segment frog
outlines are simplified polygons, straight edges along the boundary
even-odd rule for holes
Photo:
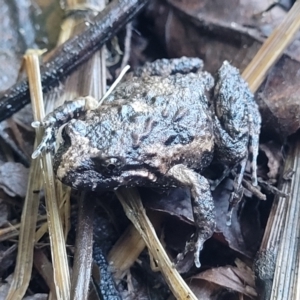
[[[94,98],[87,96],[68,101],[46,116],[42,122],[35,122],[34,127],[43,127],[45,131],[42,141],[33,154],[33,159],[48,151],[53,152],[61,129],[59,145],[54,155],[54,171],[59,180],[75,189],[94,191],[113,190],[122,186],[129,187],[147,187],[161,189],[171,189],[177,187],[185,187],[190,189],[196,232],[187,243],[184,253],[193,250],[195,266],[200,267],[200,254],[204,244],[214,233],[216,222],[210,181],[202,175],[204,171],[215,160],[234,172],[234,188],[229,202],[234,206],[241,194],[243,178],[247,162],[251,164],[252,185],[257,185],[257,160],[261,118],[257,104],[246,82],[242,79],[239,70],[226,61],[222,64],[215,77],[205,71],[203,61],[198,58],[181,57],[172,59],[161,59],[148,63],[127,74],[101,105]]]

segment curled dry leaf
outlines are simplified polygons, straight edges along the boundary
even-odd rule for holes
[[[27,185],[29,170],[22,165],[23,164],[12,162],[7,162],[0,166],[0,188],[2,188],[9,196],[14,197],[16,196],[25,197],[26,193]]]
[[[220,184],[213,193],[215,205],[216,220],[217,224],[215,232],[217,233],[216,238],[222,242],[227,242],[230,248],[248,257],[253,257],[257,248],[257,244],[260,240],[261,236],[258,219],[258,212],[255,206],[250,206],[254,209],[248,209],[246,213],[243,213],[244,206],[241,213],[243,217],[239,218],[237,214],[237,209],[234,209],[232,216],[232,223],[230,227],[226,223],[226,219],[229,202],[229,198],[231,194],[233,186],[232,180],[227,179]],[[177,189],[172,190],[167,194],[163,194],[151,193],[148,189],[141,193],[145,206],[155,211],[160,211],[176,217],[186,223],[193,224],[193,216],[190,193],[188,189],[177,188]],[[174,226],[181,227],[176,229],[177,234],[173,238],[182,239],[184,240],[175,244],[184,244],[191,233],[189,229],[185,229],[176,222],[171,226],[174,233]],[[249,245],[248,241],[250,242],[251,246]]]
[[[279,174],[280,168],[282,165],[283,158],[282,156],[281,147],[277,144],[274,142],[269,142],[264,144],[260,144],[260,150],[264,152],[268,160],[267,166],[268,164],[269,171],[267,174],[269,179],[275,179],[277,178]]]
[[[230,248],[248,257],[253,257],[257,249],[261,237],[261,233],[259,228],[260,224],[258,220],[259,218],[259,213],[257,209],[254,205],[246,205],[245,201],[238,215],[238,208],[233,209],[231,224],[229,227],[226,222],[226,217],[230,198],[233,187],[233,181],[230,179],[226,179],[219,185],[213,193],[213,195],[215,202],[217,226],[216,229],[217,237],[222,240],[222,236],[226,241]]]
[[[244,264],[239,261],[238,267],[230,266],[226,266],[210,269],[206,271],[200,273],[190,278],[193,280],[204,280],[206,281],[240,293],[252,298],[257,296],[255,289],[254,274],[251,269]]]
[[[216,300],[223,299],[220,297],[225,296],[223,292],[224,290],[223,288],[216,284],[203,280],[197,279],[199,280],[192,280],[188,283],[191,289],[194,293],[197,298],[203,300]],[[235,299],[230,298],[230,299],[235,300]]]
[[[160,194],[150,191],[147,189],[141,189],[141,193],[143,201],[145,206],[153,210],[164,212],[171,215],[175,216],[180,219],[190,224],[193,224],[194,220],[193,216],[190,191],[188,188],[177,188],[171,190],[166,193],[160,193]]]

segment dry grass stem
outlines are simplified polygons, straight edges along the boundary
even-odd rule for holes
[[[186,283],[182,278],[169,258],[160,242],[150,221],[146,214],[145,209],[144,209],[140,198],[136,189],[130,188],[132,189],[119,188],[116,193],[124,209],[127,216],[132,222],[142,237],[155,260],[155,262],[163,275],[171,291],[177,299],[197,299]]]
[[[269,70],[281,56],[286,48],[292,41],[295,35],[299,31],[300,25],[300,1],[297,0],[291,10],[288,13],[283,21],[272,33],[264,43],[253,59],[243,72],[242,77],[247,81],[252,92],[255,92],[259,87],[265,78],[267,73]]]
[[[53,280],[53,270],[51,262],[49,261],[47,257],[41,249],[36,249],[34,253],[34,266],[38,271],[47,284],[52,294],[56,295],[55,286]]]
[[[18,238],[20,233],[20,231],[22,231],[21,227],[24,226],[21,219],[21,222],[17,224],[13,225],[11,225],[8,227],[0,229],[0,242],[11,239]],[[41,222],[46,220],[47,219],[46,216],[38,216],[37,218],[37,222]],[[27,230],[31,227],[27,225],[29,224],[28,223],[26,223],[27,229]],[[36,231],[36,227],[40,227],[42,225],[38,224],[35,228]],[[24,207],[26,202],[25,200]],[[35,241],[36,242],[37,242],[36,238]],[[29,213],[28,215],[30,215]]]
[[[277,257],[270,300],[300,299],[299,288],[300,283],[299,272],[299,260],[300,246],[299,242],[300,236],[300,203],[298,197],[300,193],[300,144],[299,135],[298,135],[286,160],[284,171],[293,169],[295,173],[290,181],[284,181],[282,188],[283,191],[291,195],[287,198],[279,197],[275,200],[271,223],[272,227],[270,237],[266,242],[265,249],[273,250],[273,254],[275,258]]]
[[[74,262],[71,285],[71,299],[86,299],[88,294],[89,282],[91,271],[92,245],[93,234],[92,230],[93,226],[92,221],[90,217],[92,208],[88,206],[84,203],[84,195],[82,195],[79,207],[78,225],[83,225],[77,228],[76,246],[75,249]],[[61,102],[56,104],[63,104],[63,100],[71,100],[83,95],[90,95],[98,99],[105,93],[106,87],[106,75],[105,54],[103,49],[96,53],[82,66],[65,81],[64,92],[61,96]],[[66,40],[80,32],[85,25],[85,20],[88,20],[92,10],[101,11],[105,6],[105,1],[71,1],[67,1],[65,9],[68,11],[72,10],[74,12],[64,21],[59,39],[59,44],[65,42]],[[76,9],[80,9],[80,16],[76,15]],[[70,196],[68,193],[64,199],[69,201]],[[84,248],[83,244],[88,245],[88,249]],[[86,14],[82,14],[82,9]]]
[[[300,193],[298,180],[300,172],[299,170],[300,142],[295,142],[292,147],[285,164],[285,171],[289,170],[290,168],[296,172],[291,181],[284,181],[282,188],[283,193],[290,193],[290,197],[276,195],[270,214],[261,246],[257,256],[257,260],[255,264],[256,274],[258,277],[258,282],[261,287],[262,299],[280,300],[289,299],[300,299],[299,285],[300,287],[299,247],[298,243],[300,230],[299,226],[300,210],[299,202],[296,196]],[[252,61],[248,66],[243,73],[243,77],[248,81],[250,88],[254,93],[265,78],[268,71],[280,57],[295,35],[299,31],[300,25],[300,1],[298,0],[294,5],[285,18],[282,23],[271,35],[265,42]]]
[[[35,242],[35,234],[40,194],[35,192],[36,191],[42,189],[42,181],[34,178],[41,178],[40,162],[36,160],[32,161],[29,173],[29,178],[26,195],[21,218],[20,228],[17,234],[19,234],[18,251],[15,270],[14,271],[12,283],[6,299],[11,300],[23,299],[31,278],[31,273],[33,262],[33,253]],[[2,229],[3,235],[5,231],[5,237],[9,238],[7,231],[14,230],[10,233],[15,233],[19,226],[17,225],[6,229]]]
[[[47,212],[47,217],[53,267],[54,271],[54,280],[56,291],[56,295],[58,299],[69,299],[70,295],[70,280],[68,263],[63,230],[61,221],[55,189],[55,182],[52,163],[52,158],[50,153],[46,153],[41,159],[44,183],[45,197]],[[28,72],[29,83],[34,116],[34,121],[40,121],[44,119],[45,114],[43,101],[39,68],[39,57],[35,54],[30,54],[26,56],[26,62],[34,71],[32,74]]]
[[[134,226],[130,225],[123,234],[118,240],[111,250],[108,256],[108,260],[114,270],[113,275],[115,280],[118,282],[123,278],[127,271],[134,263],[140,254],[144,249],[146,245],[140,234]]]

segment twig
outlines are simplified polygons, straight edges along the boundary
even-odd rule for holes
[[[286,48],[291,42],[298,31],[300,26],[300,1],[298,0],[289,12],[281,23],[272,33],[264,43],[250,63],[246,68],[243,73],[243,78],[247,81],[252,92],[256,92],[259,87],[265,78],[268,71],[281,56]]]
[[[65,300],[69,299],[70,295],[70,279],[64,236],[59,212],[57,199],[55,190],[54,177],[51,154],[47,153],[41,158],[44,184],[45,195],[50,242],[51,248],[52,260],[54,268],[54,280],[57,298]],[[44,110],[42,90],[40,85],[39,60],[38,56],[35,54],[29,54],[25,58],[32,67],[33,72],[29,73],[29,79],[31,92],[32,104],[35,120],[36,121],[40,121],[44,118],[45,114]]]
[[[131,19],[144,7],[148,0],[114,0],[100,13],[94,18],[90,25],[85,31],[69,40],[59,47],[41,69],[41,82],[44,93],[56,86],[94,53],[99,49],[121,29]],[[0,99],[0,121],[6,119],[26,105],[29,101],[29,89],[27,80],[23,80],[4,93]]]
[[[121,65],[120,70],[123,70],[128,63],[130,56],[131,43],[132,35],[132,24],[131,22],[126,25],[126,34],[124,42],[124,53]]]
[[[34,177],[41,178],[40,162],[37,160],[32,161],[29,173],[29,179],[27,187],[27,192],[22,212],[18,245],[18,251],[16,265],[14,272],[13,279],[9,292],[6,299],[9,300],[14,300],[23,299],[24,296],[31,278],[31,273],[33,262],[33,252],[34,248],[35,234],[38,210],[40,194],[35,192],[41,189],[42,185],[42,180],[36,180]],[[16,230],[18,226],[5,229],[1,231],[10,231],[10,229]],[[36,145],[40,142],[37,138],[35,145]]]
[[[277,195],[274,201],[268,221],[261,246],[258,252],[255,264],[255,268],[257,279],[257,283],[260,290],[260,298],[266,300],[300,299],[300,290],[298,286],[300,283],[300,275],[293,271],[298,268],[300,271],[299,258],[299,250],[298,243],[294,244],[299,240],[299,229],[300,208],[298,204],[299,184],[298,180],[299,176],[295,174],[291,181],[283,183],[282,191],[287,195],[291,192],[290,197],[284,197]],[[282,23],[274,31],[264,44],[243,73],[243,77],[248,81],[250,88],[254,93],[265,78],[270,67],[277,61],[300,27],[300,0],[298,0],[286,16]],[[292,169],[297,172],[299,161],[299,142],[293,145],[285,164],[285,170]]]
[[[188,300],[197,299],[197,298],[180,275],[173,265],[160,242],[150,221],[146,214],[146,213],[136,189],[131,188],[131,189],[120,188],[115,192],[124,209],[127,216],[133,223],[145,242],[155,261],[158,267],[162,273],[169,287],[177,299]]]
[[[91,271],[93,247],[93,224],[95,203],[91,199],[92,193],[82,193],[78,205],[78,218],[76,234],[76,239],[74,261],[73,273],[71,285],[71,299],[76,300],[80,300],[87,299],[88,292],[90,279],[91,275]]]

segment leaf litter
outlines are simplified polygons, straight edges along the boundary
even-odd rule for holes
[[[143,15],[148,23],[144,24],[142,18],[135,19],[129,60],[133,66],[141,65],[146,61],[161,57],[197,56],[203,59],[207,70],[213,72],[220,66],[223,60],[227,59],[242,70],[246,67],[265,39],[282,20],[286,12],[279,7],[263,12],[268,6],[268,1],[220,1],[152,1]],[[213,193],[216,208],[217,228],[212,240],[207,243],[203,252],[203,268],[195,270],[192,255],[177,266],[200,299],[215,299],[216,294],[230,293],[251,298],[256,298],[255,286],[251,266],[263,233],[266,215],[273,196],[268,196],[267,204],[261,202],[250,193],[245,193],[245,198],[233,213],[231,226],[226,226],[226,216],[228,205],[228,199],[232,190],[232,180],[228,178],[220,184]],[[280,175],[283,160],[281,143],[286,137],[299,129],[299,80],[300,40],[298,36],[288,48],[283,56],[270,71],[267,78],[257,93],[257,97],[263,117],[263,132],[260,146],[259,167],[258,173],[260,178],[275,183]],[[175,262],[177,252],[182,251],[185,241],[193,231],[193,218],[189,191],[182,189],[175,189],[166,194],[159,194],[154,191],[141,191],[142,198],[147,209],[164,216],[160,228],[166,249]],[[6,160],[0,166],[0,186],[4,193],[18,201],[26,195],[28,171],[21,163]],[[14,241],[5,241],[6,245],[0,251],[9,262],[1,273],[8,283],[14,253],[13,249]],[[3,216],[0,226],[5,226],[9,222],[14,222],[20,218],[18,209],[11,214],[12,203],[8,209],[0,209]],[[147,284],[135,279],[141,271],[133,266],[131,275],[136,291]],[[147,263],[147,255],[143,253],[140,262]],[[15,161],[21,160],[16,154],[11,154]],[[32,297],[27,299],[45,299],[43,294],[39,298]],[[158,45],[163,45],[159,51],[155,51]],[[25,158],[27,150],[21,147]],[[37,274],[38,282],[43,280]],[[5,284],[0,287],[0,293],[4,288]],[[211,257],[210,252],[217,257]],[[114,75],[113,67],[110,72]],[[120,43],[122,49],[122,37]],[[5,203],[10,202],[1,199]]]

